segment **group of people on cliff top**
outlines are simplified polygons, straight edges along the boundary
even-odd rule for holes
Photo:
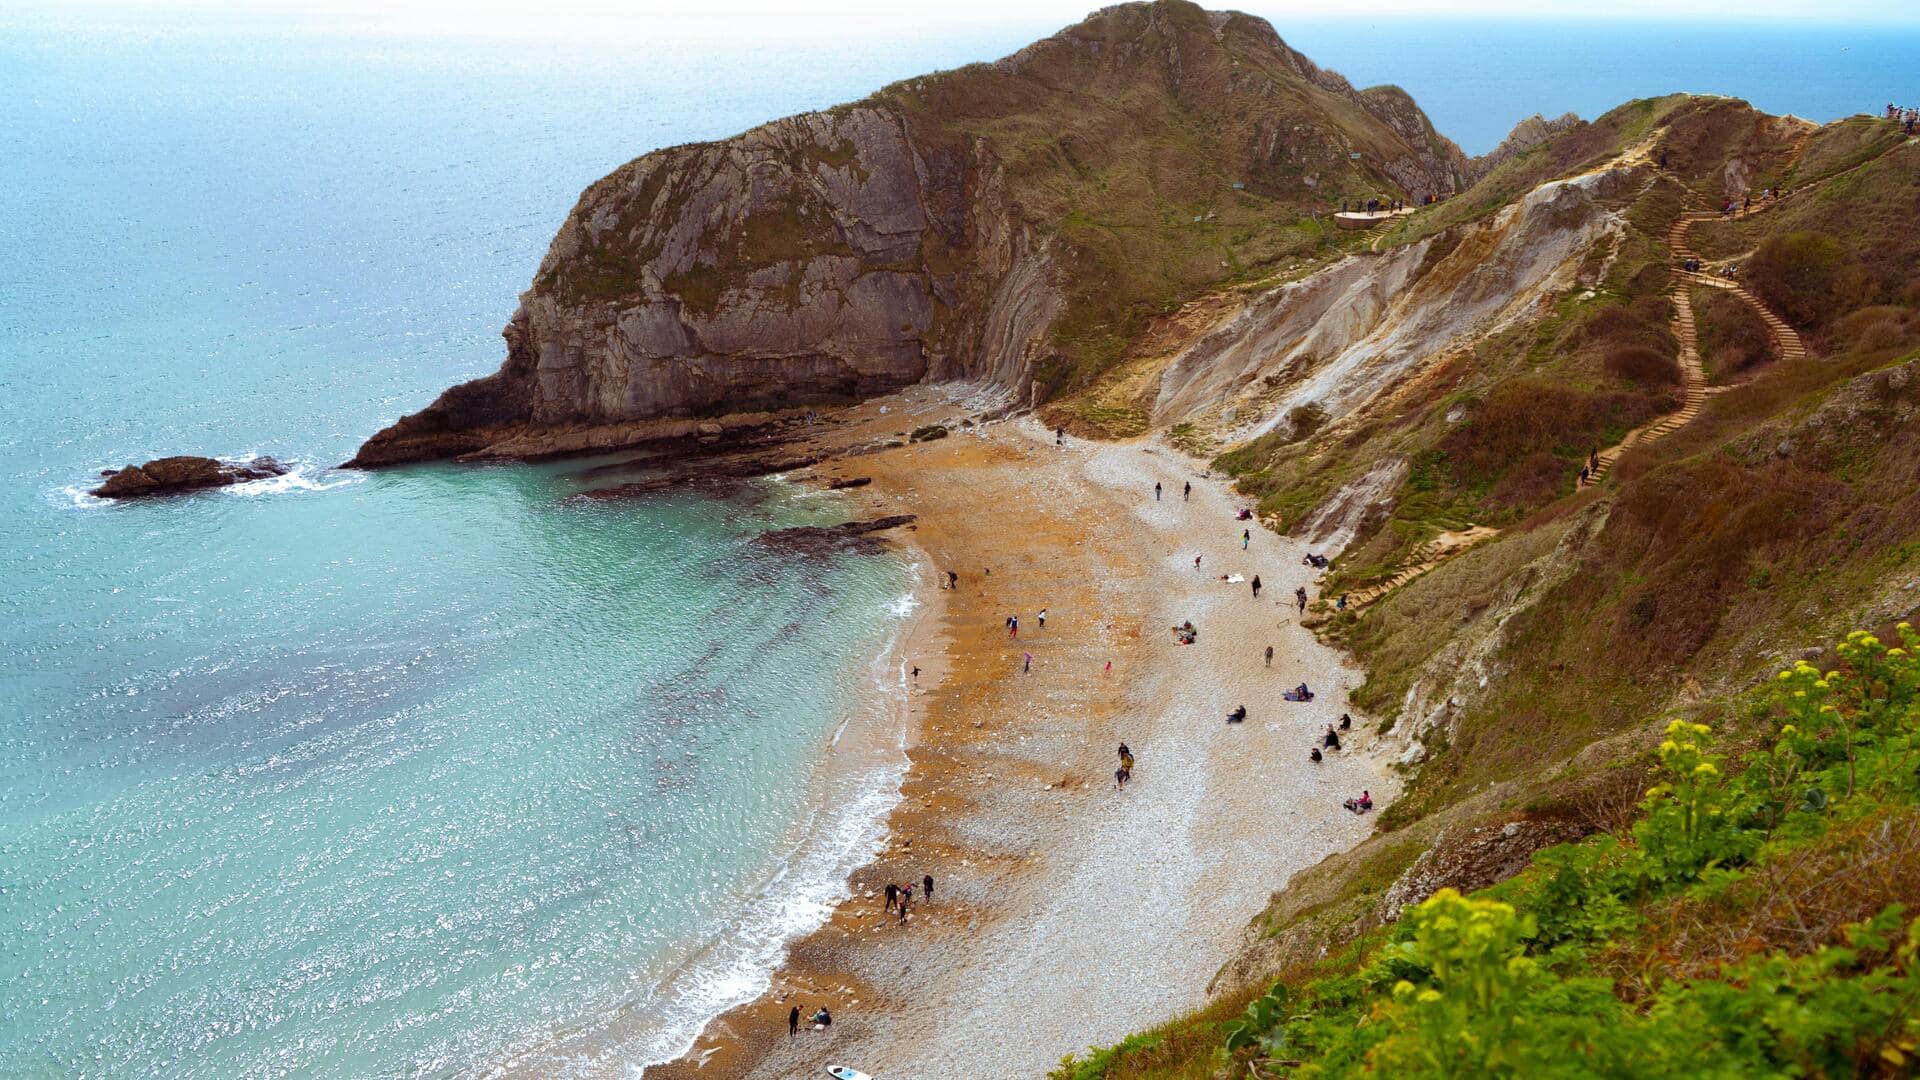
[[[1913,135],[1920,126],[1920,108],[1912,107],[1900,107],[1888,102],[1886,108],[1885,119],[1903,123],[1903,130],[1906,135]]]
[[[1383,200],[1376,198],[1370,199],[1359,205],[1361,209],[1355,210],[1349,210],[1350,202],[1344,199],[1341,206],[1341,213],[1347,213],[1358,212],[1370,214],[1377,214],[1383,211],[1394,212],[1404,209],[1406,205],[1404,201],[1395,199]]]

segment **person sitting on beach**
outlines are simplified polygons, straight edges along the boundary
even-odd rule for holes
[[[1363,814],[1369,812],[1372,808],[1372,802],[1369,792],[1363,790],[1362,796],[1357,799],[1348,799],[1343,802],[1343,807],[1357,814]]]
[[[1343,712],[1338,725],[1340,730],[1350,730],[1352,725],[1350,714]]]
[[[1331,724],[1328,724],[1323,737],[1323,744],[1326,748],[1337,750],[1341,748],[1341,744],[1337,733]]]
[[[1238,723],[1245,721],[1247,714],[1247,710],[1244,705],[1240,705],[1227,715],[1226,719],[1228,723]]]
[[[1316,746],[1311,748],[1309,757],[1311,762],[1315,763],[1319,763],[1323,761],[1323,755],[1321,749]]]
[[[832,1022],[832,1018],[827,1008],[822,1005],[811,1018],[816,1030],[828,1030]]]

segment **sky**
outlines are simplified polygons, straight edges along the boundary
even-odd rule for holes
[[[936,30],[943,26],[997,24],[1042,30],[1072,24],[1102,3],[1092,0],[749,0],[328,0],[8,0],[16,16],[40,11],[66,17],[173,14],[233,21],[281,21],[290,16],[316,24],[437,33],[498,33],[562,36],[602,34],[642,35],[675,28],[723,30],[747,20],[764,27],[780,25],[811,33],[882,26],[892,31]],[[1360,12],[1372,19],[1391,12],[1426,17],[1734,18],[1920,22],[1920,3],[1910,0],[1587,0],[1577,5],[1544,6],[1537,0],[1367,0]],[[1203,6],[1240,9],[1283,23],[1287,17],[1324,17],[1339,13],[1339,6],[1305,0],[1202,0]]]

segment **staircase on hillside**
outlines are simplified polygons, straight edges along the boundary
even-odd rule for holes
[[[1695,285],[1724,289],[1746,302],[1762,320],[1781,361],[1804,361],[1808,354],[1801,336],[1760,299],[1731,279],[1677,268],[1698,256],[1688,245],[1688,236],[1695,221],[1741,218],[1766,211],[1802,188],[1731,214],[1696,211],[1682,213],[1669,229],[1667,242],[1676,266],[1668,293],[1674,309],[1672,328],[1679,345],[1679,360],[1682,370],[1682,401],[1679,409],[1627,434],[1619,444],[1598,453],[1598,467],[1589,474],[1587,484],[1598,484],[1627,449],[1661,438],[1696,417],[1709,391],[1698,352],[1697,328],[1688,290]],[[1807,142],[1804,135],[1795,145],[1791,160],[1797,161]]]
[[[1397,587],[1426,572],[1445,560],[1497,535],[1499,530],[1485,526],[1470,526],[1463,530],[1441,534],[1413,551],[1404,565],[1386,580],[1347,594],[1347,609],[1356,611],[1370,605]]]

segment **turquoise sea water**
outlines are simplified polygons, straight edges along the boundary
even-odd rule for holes
[[[837,503],[778,485],[590,506],[567,502],[582,463],[476,469],[440,465],[364,476],[328,470],[375,428],[499,362],[498,330],[579,188],[638,152],[858,96],[889,79],[1009,52],[1048,26],[800,41],[742,30],[718,40],[576,41],[312,32],[261,19],[240,30],[0,19],[0,767],[0,1077],[464,1074],[554,1044],[572,1071],[597,1074],[675,1051],[702,1017],[749,990],[784,932],[818,915],[871,833],[889,778],[884,767],[825,779],[815,770],[841,722],[879,710],[908,571],[889,557],[805,561],[765,554],[747,541],[765,528],[840,518]],[[1470,149],[1484,149],[1518,117],[1669,88],[1672,60],[1632,51],[1614,68],[1552,66],[1533,52],[1602,47],[1535,26],[1431,25],[1410,41],[1373,26],[1292,21],[1281,33],[1358,82],[1401,81]],[[1820,118],[1915,97],[1910,66],[1860,47],[1849,61],[1786,84],[1725,59],[1685,84]],[[98,469],[172,452],[271,453],[302,466],[294,477],[166,502],[105,507],[79,494]],[[1514,77],[1475,76],[1461,49],[1505,49]]]

